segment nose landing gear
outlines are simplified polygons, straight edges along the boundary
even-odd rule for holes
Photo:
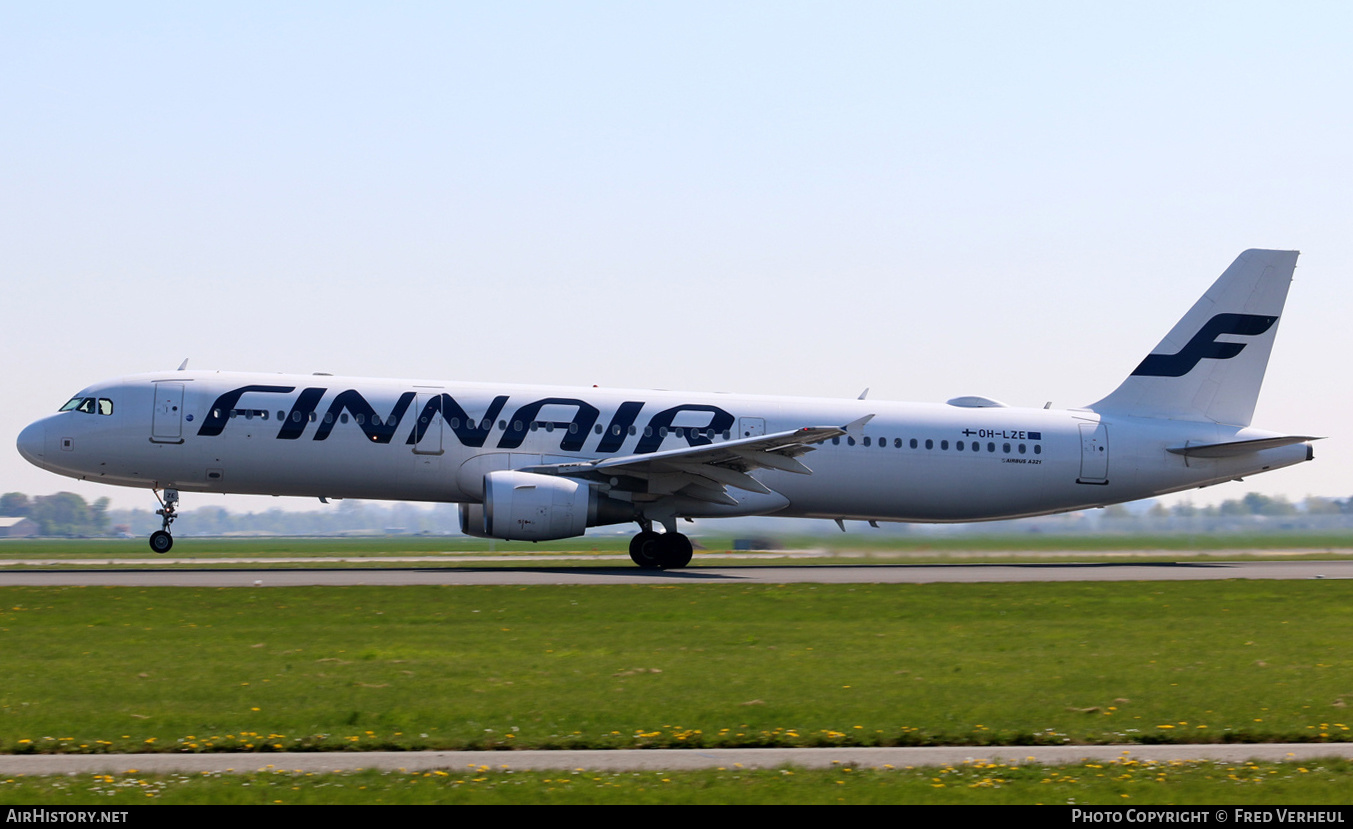
[[[162,529],[151,534],[149,541],[150,547],[155,553],[162,554],[166,553],[172,548],[173,539],[170,533],[170,528],[176,516],[176,506],[179,500],[179,494],[176,489],[165,488],[163,500],[160,497],[158,491],[152,490],[161,505],[161,509],[157,510],[156,514],[162,517]]]

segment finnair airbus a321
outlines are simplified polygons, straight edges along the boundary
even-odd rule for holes
[[[479,537],[539,541],[579,536],[589,527],[634,522],[640,528],[629,548],[640,567],[681,568],[691,561],[692,544],[677,528],[678,519],[768,515],[866,521],[961,522],[1023,517],[1106,505],[1204,486],[1312,460],[1311,438],[1249,428],[1298,255],[1296,251],[1246,250],[1114,392],[1087,407],[1063,410],[1014,408],[983,397],[961,397],[939,404],[528,386],[179,370],[125,377],[87,387],[54,414],[25,428],[17,440],[20,454],[39,467],[74,478],[151,489],[161,502],[162,529],[149,538],[155,552],[168,552],[179,492],[246,493],[329,498],[394,499],[459,503],[463,531]]]

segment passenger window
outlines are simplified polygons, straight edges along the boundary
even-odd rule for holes
[[[839,445],[840,443],[840,438],[841,437],[837,436],[831,439],[833,445]]]
[[[1005,442],[1002,447],[1002,452],[1008,454],[1011,450],[1011,444]]]
[[[894,448],[902,448],[902,440],[899,438],[894,438]]]
[[[925,449],[929,450],[933,449],[933,440],[928,438],[925,442]]]
[[[1022,443],[1018,445],[1018,451],[1021,455],[1026,453],[1026,445]]]
[[[1035,444],[1034,447],[1034,453],[1037,454],[1041,454],[1041,444]]]
[[[956,451],[964,451],[964,441],[957,441],[955,445]]]
[[[949,444],[947,440],[942,440],[940,444],[941,449],[947,451],[949,447]]]
[[[910,439],[909,445],[911,449],[915,449],[918,447],[918,443],[917,439],[913,438],[914,439]]]
[[[987,450],[990,454],[995,452],[995,446],[994,442],[989,442],[987,445]]]
[[[871,438],[867,436],[862,439],[864,447],[869,447],[871,444]]]

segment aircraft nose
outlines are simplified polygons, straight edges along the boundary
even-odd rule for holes
[[[41,466],[45,448],[46,426],[45,422],[39,421],[28,426],[22,430],[17,439],[17,447],[20,454],[31,463]]]

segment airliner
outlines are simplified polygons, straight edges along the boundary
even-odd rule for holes
[[[463,532],[483,538],[542,541],[580,536],[591,526],[635,523],[629,555],[639,567],[669,569],[688,566],[694,549],[678,521],[737,516],[778,516],[876,522],[965,522],[1015,518],[1098,507],[1214,484],[1312,460],[1314,437],[1259,430],[1249,426],[1299,252],[1250,249],[1243,252],[1112,394],[1079,409],[1017,408],[977,395],[933,403],[696,393],[208,371],[179,369],[114,379],[82,389],[55,413],[26,427],[16,441],[23,458],[46,470],[83,480],[150,489],[160,503],[162,528],[149,537],[154,552],[168,552],[180,492],[457,502]]]

